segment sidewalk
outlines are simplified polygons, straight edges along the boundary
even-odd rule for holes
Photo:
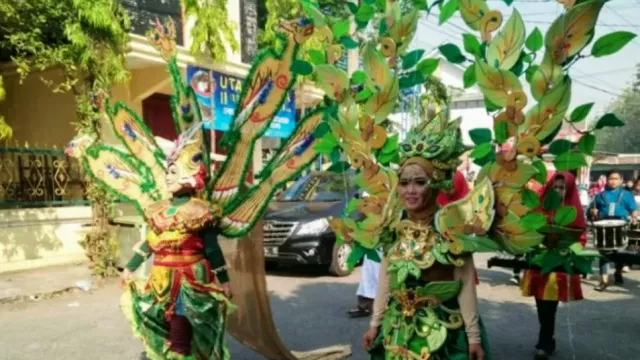
[[[0,274],[0,304],[26,300],[36,300],[68,291],[74,288],[81,288],[86,291],[90,290],[93,283],[90,270],[87,263],[77,264],[49,267],[19,272]]]

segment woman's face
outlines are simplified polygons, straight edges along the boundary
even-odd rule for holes
[[[183,186],[180,181],[180,172],[178,168],[175,164],[171,164],[167,170],[166,178],[165,178],[167,189],[170,193],[175,193],[181,190]]]
[[[412,164],[404,167],[400,175],[400,182],[399,193],[404,205],[405,209],[409,211],[418,211],[425,208],[430,197],[432,190],[430,187],[430,181],[424,169],[417,165]]]
[[[564,178],[556,178],[553,184],[553,189],[559,194],[561,199],[564,199],[566,195],[566,182]]]

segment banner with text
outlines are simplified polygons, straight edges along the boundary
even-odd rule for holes
[[[209,121],[214,117],[214,130],[228,131],[230,126],[241,91],[243,79],[208,69],[194,66],[187,66],[187,81],[195,91],[202,112],[203,120]],[[269,137],[286,138],[291,135],[295,127],[295,95],[291,93],[275,117],[265,135]],[[210,123],[205,123],[205,128],[210,128]]]

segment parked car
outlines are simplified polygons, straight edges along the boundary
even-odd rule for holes
[[[264,250],[267,266],[280,263],[291,263],[315,265],[327,265],[330,273],[336,276],[345,276],[349,274],[347,261],[352,249],[349,244],[337,244],[335,235],[331,229],[328,221],[330,217],[340,217],[350,199],[358,195],[353,182],[354,173],[350,172],[340,174],[329,172],[313,172],[298,180],[269,205],[269,209],[264,218]]]

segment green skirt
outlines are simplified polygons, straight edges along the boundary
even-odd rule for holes
[[[151,275],[146,283],[130,282],[121,298],[121,308],[126,318],[130,321],[134,335],[142,340],[147,357],[153,360],[185,360],[189,359],[202,360],[227,360],[231,357],[225,341],[226,318],[229,312],[233,310],[233,306],[223,294],[219,285],[209,282],[205,267],[195,263],[192,268],[185,272],[167,268],[152,268]],[[192,328],[192,356],[184,356],[170,350],[170,320],[172,315],[181,315],[187,318]]]
[[[447,360],[468,360],[468,341],[464,325],[453,329],[446,329],[446,338],[443,345],[436,351],[430,354],[420,353],[419,349],[423,348],[430,340],[415,333],[398,330],[393,330],[386,336],[389,345],[394,346],[400,346],[412,350],[410,354],[398,354],[398,352],[392,352],[387,350],[384,345],[385,341],[385,335],[382,328],[372,347],[369,351],[371,360]],[[444,308],[440,307],[433,310],[438,319],[447,323],[451,323],[451,311],[458,311],[459,307],[456,299],[452,299],[443,304]],[[481,344],[485,354],[484,360],[492,360],[485,328],[480,318],[479,323],[481,334]]]

